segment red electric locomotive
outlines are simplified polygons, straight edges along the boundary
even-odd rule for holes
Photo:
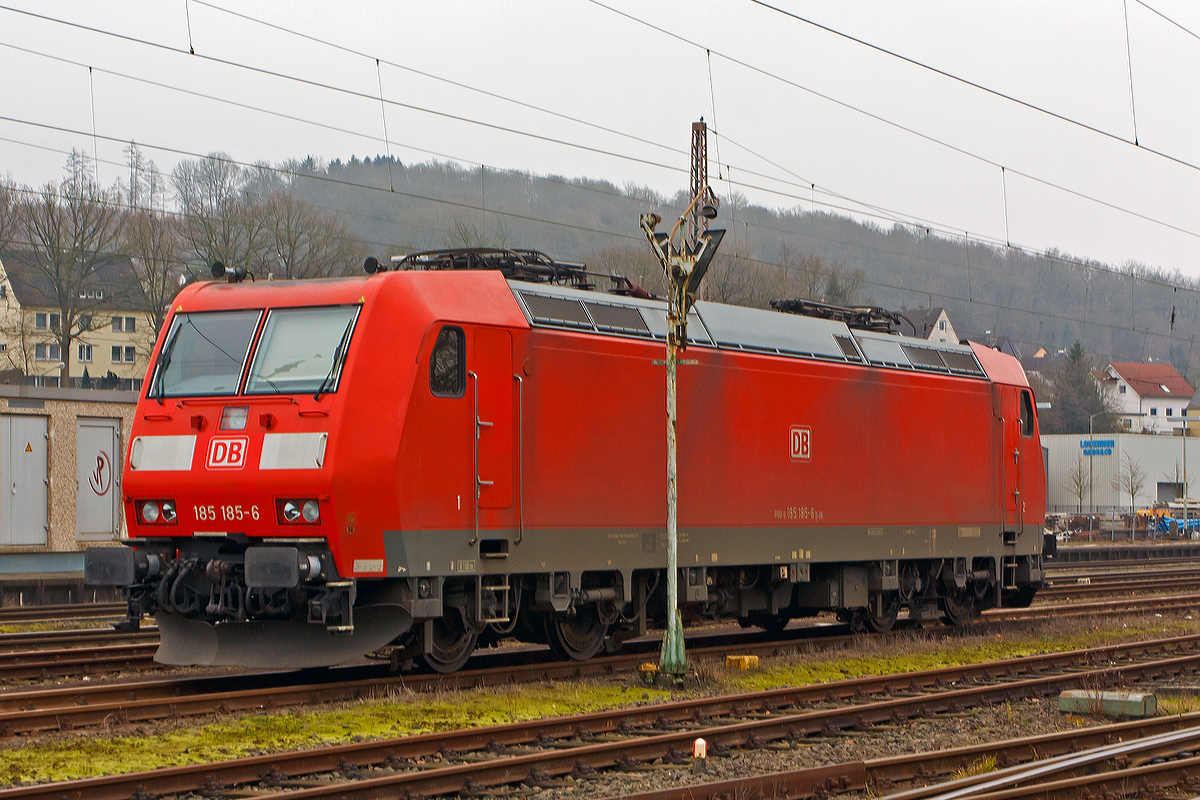
[[[296,668],[329,665],[367,654],[422,659],[437,670],[457,670],[479,642],[509,636],[548,644],[562,656],[582,659],[665,618],[665,305],[620,278],[599,292],[582,265],[563,265],[533,251],[457,250],[408,256],[362,277],[308,281],[204,282],[180,292],[156,348],[129,440],[122,486],[129,546],[88,549],[85,570],[89,583],[128,587],[130,623],[153,613],[161,631],[159,662]],[[685,621],[728,618],[770,629],[830,609],[857,628],[888,629],[899,613],[963,624],[987,606],[1028,604],[1040,584],[1045,478],[1033,396],[1018,362],[992,349],[898,336],[872,311],[824,318],[699,302],[689,322],[688,364],[679,373],[679,598]]]

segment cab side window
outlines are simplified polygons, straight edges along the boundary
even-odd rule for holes
[[[1033,436],[1033,424],[1034,416],[1031,395],[1029,391],[1024,390],[1021,392],[1020,405],[1020,418],[1021,436],[1028,438]]]
[[[465,384],[465,341],[463,329],[447,325],[439,331],[430,360],[430,388],[433,395],[443,397],[459,397],[463,395]]]

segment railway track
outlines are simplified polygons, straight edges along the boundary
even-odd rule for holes
[[[1091,688],[1200,671],[1200,635],[1196,635],[980,664],[658,704],[558,718],[264,755],[219,762],[52,784],[22,786],[0,792],[0,800],[9,797],[91,799],[222,791],[248,786],[279,791],[256,796],[294,798],[373,798],[477,792],[487,788],[517,784],[547,788],[562,776],[588,777],[596,770],[635,767],[660,759],[665,763],[688,763],[692,740],[701,736],[709,742],[709,754],[719,756],[740,748],[794,745],[808,738],[942,713],[953,713],[984,704],[1052,695],[1069,688]]]
[[[127,632],[105,628],[70,630],[21,632],[0,634],[0,654],[15,652],[26,654],[42,650],[70,647],[91,646],[137,643],[155,643],[159,640],[157,628],[153,626],[143,626],[140,630]]]
[[[1175,769],[1185,765],[1179,756],[1200,750],[1200,712],[1102,726],[894,757],[832,764],[814,768],[774,773],[724,781],[684,785],[656,791],[622,795],[628,800],[722,800],[729,797],[780,796],[802,798],[870,790],[872,795],[890,800],[931,800],[949,793],[970,791],[973,798],[998,788],[1025,786],[1029,797],[1050,796],[1044,782],[1068,777],[1081,786],[1088,784],[1079,780],[1089,773],[1102,773],[1104,781],[1129,780],[1129,774],[1119,768],[1122,761],[1127,765],[1174,761]],[[947,781],[940,780],[968,770],[985,758],[994,758],[1000,769]],[[1169,775],[1169,767],[1153,785],[1164,788],[1187,783]],[[926,786],[897,791],[900,786],[920,781]],[[1065,796],[1060,785],[1052,796]]]
[[[126,603],[79,603],[77,604],[58,605],[18,606],[0,607],[0,623],[37,622],[90,619],[110,619],[122,617],[126,614]]]
[[[314,675],[346,674],[341,669],[295,673],[238,673],[252,685],[264,675],[276,676],[262,684],[270,692],[259,697],[252,688],[242,692],[225,692],[204,678],[165,679],[122,684],[123,704],[104,684],[68,690],[51,689],[20,692],[31,717],[20,722],[0,717],[0,735],[13,735],[64,727],[82,727],[109,721],[133,722],[177,716],[198,716],[217,712],[259,710],[266,701],[278,706],[356,699],[366,689],[347,677],[339,690],[336,680],[319,679],[319,690],[303,686],[317,680]],[[522,648],[517,655],[482,653],[472,659],[472,665],[487,665],[446,676],[389,673],[385,668],[366,669],[363,680],[370,686],[402,685],[418,691],[433,685],[449,689],[501,683],[606,674],[634,669],[660,646],[655,639],[627,642],[621,654],[579,662],[553,663],[544,649]],[[0,680],[14,682],[152,669],[159,666],[152,660],[158,645],[151,630],[142,639],[122,644],[0,652]],[[1167,597],[1126,597],[1100,601],[1036,606],[1026,609],[992,609],[982,615],[983,622],[1016,622],[1106,614],[1137,613],[1189,610],[1200,607],[1200,593]],[[688,637],[690,652],[721,657],[732,646],[748,654],[779,655],[823,638],[844,637],[850,630],[843,624],[788,629],[783,640],[755,632],[715,636],[696,632]],[[92,708],[72,713],[58,711],[60,691],[88,700]],[[175,699],[167,708],[158,703],[164,685]],[[98,703],[124,705],[124,714],[106,706],[105,714],[97,716]],[[55,722],[51,727],[35,713],[44,708]],[[280,684],[278,675],[293,675],[286,687]],[[0,694],[0,709],[6,696],[19,694],[11,690]],[[913,625],[901,619],[900,630]],[[187,686],[193,680],[201,681],[195,689]],[[138,703],[127,701],[133,691]]]

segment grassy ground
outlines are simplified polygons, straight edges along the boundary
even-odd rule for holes
[[[91,731],[10,741],[0,752],[0,781],[10,784],[69,779],[226,759],[280,750],[306,748],[364,738],[386,738],[588,712],[664,700],[669,693],[643,687],[634,674],[603,681],[591,680],[430,694],[389,693],[356,702],[311,709],[254,714],[214,721],[164,723],[117,732]],[[947,640],[918,632],[890,637],[858,637],[848,649],[835,653],[817,650],[776,659],[764,659],[760,669],[752,672],[726,671],[722,665],[701,665],[705,693],[749,691],[972,663],[1142,639],[1160,638],[1196,632],[1195,622],[1185,618],[1141,618],[1103,623],[1055,622],[1017,633],[969,635]],[[1200,707],[1199,699],[1186,707],[1160,706],[1171,713]]]

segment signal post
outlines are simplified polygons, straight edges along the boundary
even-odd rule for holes
[[[706,125],[702,120],[693,124],[691,202],[669,233],[655,232],[662,218],[655,214],[641,215],[641,227],[664,271],[668,297],[666,356],[665,363],[667,386],[667,621],[660,658],[660,672],[678,677],[688,671],[681,617],[678,607],[677,519],[677,463],[676,430],[677,366],[681,364],[696,364],[694,360],[679,360],[678,354],[687,350],[687,315],[696,301],[698,289],[725,232],[719,229],[707,230],[707,221],[716,217],[717,200],[707,182]],[[677,245],[676,236],[685,225],[688,232]]]

